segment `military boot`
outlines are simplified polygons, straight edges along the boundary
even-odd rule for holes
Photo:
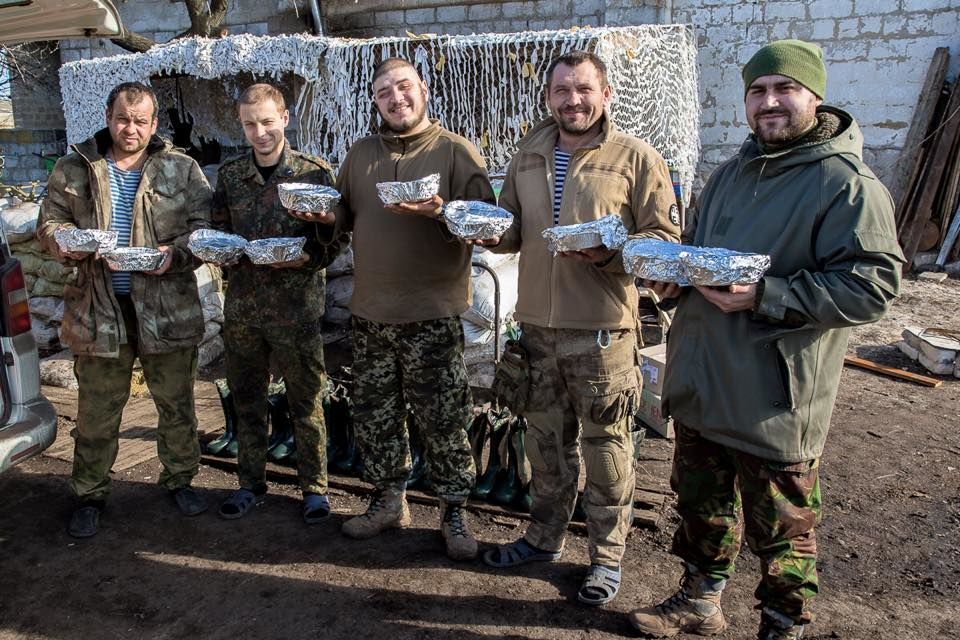
[[[454,560],[472,560],[477,556],[478,544],[470,530],[467,521],[467,512],[463,504],[445,502],[441,500],[441,515],[440,528],[445,542],[447,556]]]
[[[377,490],[365,512],[346,521],[342,526],[343,535],[356,539],[365,539],[374,537],[383,531],[392,528],[400,528],[408,526],[411,521],[408,506],[405,497],[404,488],[388,487],[381,490]]]
[[[760,626],[757,637],[758,640],[799,640],[803,637],[804,626],[795,624],[793,620],[778,612],[768,608],[764,608],[762,612]]]
[[[691,565],[687,565],[679,590],[659,604],[634,610],[629,615],[630,622],[636,630],[645,635],[655,637],[672,637],[682,632],[703,635],[717,635],[725,629],[726,623],[720,605],[721,592],[725,585],[725,580],[712,580],[701,574]]]

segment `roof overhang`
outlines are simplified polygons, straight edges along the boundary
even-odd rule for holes
[[[114,37],[122,34],[123,28],[118,12],[110,0],[0,0],[0,44],[8,45],[36,41],[91,37]]]

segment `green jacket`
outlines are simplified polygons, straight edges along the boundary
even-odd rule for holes
[[[334,181],[330,167],[323,160],[291,149],[286,141],[278,166],[268,180],[264,181],[255,164],[252,151],[224,163],[219,169],[212,208],[212,221],[215,228],[253,240],[277,237],[306,237],[304,250],[311,258],[303,267],[278,269],[265,265],[255,265],[245,257],[237,264],[224,270],[228,281],[224,312],[227,321],[256,326],[287,325],[320,321],[324,311],[325,267],[333,261],[348,239],[345,233],[335,243],[332,227],[303,221],[290,215],[279,199],[277,184],[295,182],[332,186]]]
[[[148,156],[142,169],[142,178],[135,198],[131,234],[131,246],[173,246],[173,256],[170,270],[161,277],[131,272],[131,296],[137,315],[139,349],[144,353],[163,353],[198,344],[203,335],[204,323],[193,270],[198,265],[186,245],[190,232],[209,225],[210,187],[196,162],[155,135],[147,146]],[[90,139],[73,147],[73,152],[58,161],[49,179],[38,222],[37,237],[47,252],[52,252],[55,229],[63,227],[109,229],[112,210],[106,154],[111,144],[109,130],[103,129]],[[65,309],[61,332],[62,341],[76,354],[117,357],[120,344],[128,342],[106,261],[92,257],[76,262],[78,273],[75,284],[64,286]]]
[[[828,141],[764,155],[752,135],[736,155],[712,174],[700,198],[698,212],[684,232],[684,242],[697,246],[715,246],[770,255],[773,263],[762,281],[762,291],[752,311],[725,314],[691,288],[682,294],[668,339],[668,362],[663,395],[666,411],[710,440],[773,461],[796,462],[818,458],[823,452],[851,326],[878,320],[898,294],[903,257],[897,242],[891,198],[885,188],[861,160],[862,134],[852,117],[836,108],[819,108],[840,117],[840,130]]]

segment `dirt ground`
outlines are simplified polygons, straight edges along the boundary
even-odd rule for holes
[[[585,537],[571,532],[562,561],[500,574],[478,563],[455,564],[444,557],[437,527],[438,511],[432,506],[412,505],[414,526],[362,543],[343,538],[337,530],[346,515],[363,509],[366,497],[346,490],[332,491],[335,517],[311,528],[300,521],[298,493],[289,483],[274,483],[265,504],[240,521],[221,521],[212,511],[193,519],[183,518],[155,483],[159,469],[156,459],[116,475],[113,495],[98,536],[82,542],[69,538],[64,529],[72,507],[66,484],[70,467],[65,463],[40,456],[0,476],[0,638],[392,638],[605,638],[632,635],[624,613],[675,589],[679,566],[667,551],[676,519],[669,497],[659,529],[634,529],[624,563],[625,581],[619,598],[601,609],[577,605],[575,593],[587,561]],[[819,532],[821,595],[814,607],[819,619],[808,630],[811,638],[919,640],[960,636],[960,380],[946,379],[940,388],[927,388],[848,368],[844,374],[822,469],[825,518]],[[850,352],[920,372],[892,347],[904,325],[960,327],[960,283],[933,284],[910,280],[891,314],[880,323],[855,331]],[[758,614],[753,609],[758,562],[745,550],[723,600],[731,626],[724,637],[737,640],[755,637]],[[667,492],[671,441],[646,440],[637,472],[637,485]],[[522,533],[522,524],[476,512],[473,529],[484,543],[507,542]],[[196,483],[213,503],[225,497],[236,481],[230,471],[204,464]]]

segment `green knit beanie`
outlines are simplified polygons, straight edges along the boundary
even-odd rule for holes
[[[801,84],[823,100],[826,87],[826,72],[823,62],[822,50],[814,44],[794,39],[786,39],[769,43],[757,51],[745,65],[742,72],[745,94],[751,83],[759,77],[770,75],[781,75],[791,78]]]

